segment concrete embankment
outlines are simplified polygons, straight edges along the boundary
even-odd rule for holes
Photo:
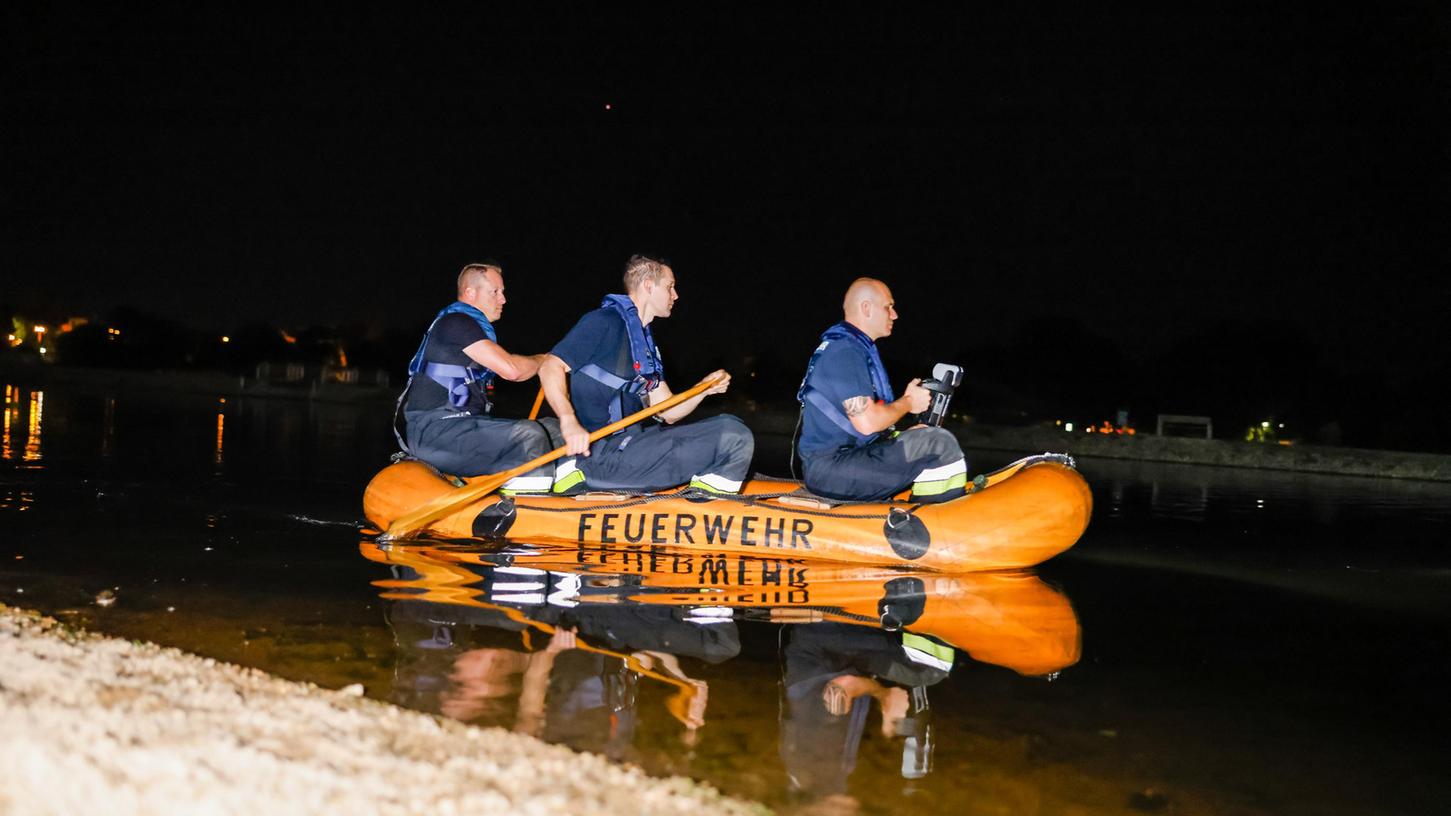
[[[1229,440],[1164,437],[1146,434],[1135,435],[1068,433],[1054,426],[1013,427],[948,421],[946,427],[956,435],[964,448],[1029,453],[1058,452],[1085,459],[1114,459],[1374,477],[1451,482],[1451,455],[1319,446],[1263,444]],[[795,413],[761,411],[742,416],[756,433],[792,434],[797,419]]]
[[[653,779],[637,769],[498,729],[481,729],[376,702],[349,691],[329,691],[161,647],[76,632],[40,616],[0,605],[0,806],[0,814],[157,813],[276,814],[351,813],[537,813],[760,814],[765,808],[725,797],[688,779]]]
[[[1133,435],[1068,433],[1048,427],[1010,428],[998,426],[958,425],[952,429],[964,446],[981,449],[1065,452],[1080,458],[1120,459],[1201,465],[1433,481],[1451,481],[1451,456],[1444,455],[1320,446],[1261,444],[1238,441]]]

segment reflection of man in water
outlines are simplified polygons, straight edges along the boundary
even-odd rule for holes
[[[558,615],[559,625],[576,625],[579,638],[616,655],[578,649],[561,654],[548,678],[547,705],[541,737],[622,760],[633,750],[634,731],[638,722],[637,698],[642,678],[669,684],[677,689],[666,701],[667,710],[686,727],[680,738],[688,746],[695,744],[697,730],[703,725],[708,688],[704,682],[688,677],[681,668],[678,657],[691,657],[710,663],[719,663],[740,653],[739,631],[733,622],[703,624],[683,619],[668,607],[583,604]]]
[[[793,789],[817,798],[845,794],[874,700],[881,710],[884,737],[905,737],[903,774],[911,779],[925,775],[931,762],[924,749],[928,741],[924,723],[927,706],[925,688],[946,678],[950,667],[939,660],[923,663],[903,641],[904,634],[833,622],[787,626],[783,648],[785,669],[780,752]]]
[[[466,722],[481,718],[492,724],[502,720],[506,701],[519,693],[521,676],[546,652],[532,654],[517,650],[500,648],[479,648],[463,652],[456,657],[453,669],[449,676],[450,685],[440,693],[440,712],[446,716]]]
[[[412,693],[426,698],[432,689],[441,713],[467,722],[479,720],[621,759],[631,749],[635,725],[637,689],[643,677],[674,688],[664,703],[669,713],[685,727],[680,739],[688,746],[695,744],[697,731],[703,724],[709,688],[683,671],[678,657],[692,657],[712,664],[738,655],[741,643],[735,622],[714,617],[703,623],[668,607],[589,602],[570,607],[579,596],[579,581],[572,575],[516,568],[505,571],[478,566],[481,606],[474,607],[400,600],[391,605],[389,619],[409,656],[399,664],[412,667]],[[498,648],[485,633],[492,629],[520,632],[524,648]],[[584,595],[616,596],[609,577],[594,579]],[[508,711],[517,696],[517,714],[511,718]],[[473,637],[464,633],[475,629],[467,623],[481,624]],[[519,584],[538,584],[524,592],[517,589]],[[405,623],[415,636],[398,629]]]

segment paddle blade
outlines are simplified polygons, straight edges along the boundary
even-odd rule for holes
[[[458,511],[498,489],[516,474],[509,472],[480,477],[467,485],[435,499],[409,513],[397,517],[379,539],[385,542],[408,536],[432,522]]]

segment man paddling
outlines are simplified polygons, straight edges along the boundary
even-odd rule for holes
[[[624,274],[625,294],[607,295],[600,308],[585,314],[543,360],[539,372],[543,392],[557,416],[569,456],[558,465],[553,491],[561,494],[586,489],[661,490],[687,484],[703,493],[729,494],[738,492],[748,473],[755,443],[750,432],[738,418],[725,414],[684,425],[675,424],[693,412],[707,395],[726,393],[731,377],[719,370],[705,378],[719,380],[704,392],[656,415],[664,424],[647,420],[590,444],[590,432],[672,396],[650,328],[654,319],[668,317],[678,297],[673,269],[664,261],[636,254],[628,260]]]
[[[474,476],[508,470],[550,451],[550,438],[544,427],[535,421],[492,418],[490,394],[495,376],[517,382],[536,376],[543,356],[511,354],[500,345],[493,325],[501,316],[506,301],[501,267],[477,263],[464,266],[457,279],[457,301],[444,308],[434,319],[409,366],[409,381],[400,400],[407,428],[398,440],[404,451],[449,475]],[[503,485],[501,492],[547,492],[552,484],[552,466],[546,466],[514,478]]]
[[[849,500],[884,500],[911,486],[913,502],[942,502],[965,494],[966,460],[954,436],[942,428],[919,426],[897,433],[891,428],[907,414],[924,412],[930,404],[930,394],[916,378],[909,382],[901,398],[895,397],[874,341],[890,334],[897,315],[892,294],[884,282],[864,277],[851,283],[843,303],[844,320],[827,329],[810,361],[798,395],[803,411],[802,431],[797,449],[803,461],[804,480],[809,491],[826,497]]]

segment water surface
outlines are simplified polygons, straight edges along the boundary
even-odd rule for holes
[[[39,609],[101,632],[147,639],[331,687],[361,682],[370,696],[472,722],[515,729],[667,773],[683,773],[786,811],[898,813],[1431,813],[1446,802],[1448,635],[1451,631],[1451,486],[1105,461],[1079,462],[1095,491],[1095,518],[1080,545],[1029,575],[985,577],[930,576],[741,558],[706,576],[700,564],[583,553],[441,547],[379,548],[357,532],[361,487],[393,450],[385,406],[32,388],[7,385],[0,468],[0,602]],[[784,440],[760,439],[757,469],[784,473]],[[992,469],[1015,456],[975,452],[974,470]],[[721,575],[752,582],[724,587]]]

